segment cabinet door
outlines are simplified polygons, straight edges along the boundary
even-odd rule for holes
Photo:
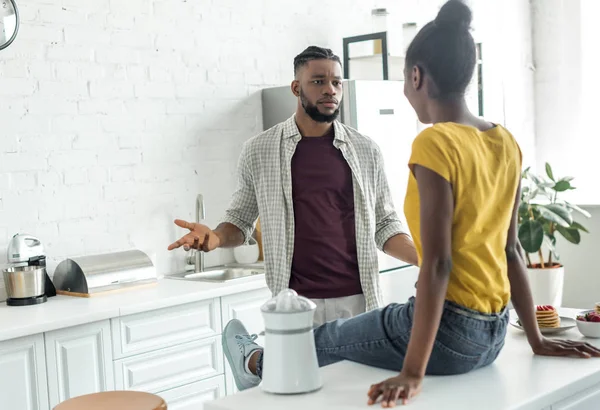
[[[381,274],[380,275],[380,284],[383,295],[383,301],[385,305],[392,303],[406,303],[410,297],[415,295],[416,291],[415,284],[418,278],[419,268],[412,266],[403,268]]]
[[[223,374],[209,379],[189,384],[170,390],[159,393],[157,394],[166,401],[169,410],[202,410],[204,402],[215,400],[225,395],[225,383]]]
[[[248,330],[250,334],[260,334],[264,329],[264,324],[260,308],[265,302],[271,298],[271,292],[266,288],[256,290],[232,295],[221,298],[221,302],[223,323],[223,329],[230,319],[237,319],[241,321]],[[230,368],[225,358],[226,387],[228,396],[237,392]],[[264,345],[262,336],[258,336],[257,343],[260,345]]]
[[[552,406],[552,410],[597,410],[600,406],[600,383],[564,400],[557,403]]]
[[[0,407],[4,409],[35,410],[49,410],[49,406],[46,373],[46,365],[44,355],[44,339],[42,334],[41,334],[0,342]]]
[[[107,320],[49,332],[45,334],[46,356],[48,372],[48,381],[50,404],[53,407],[72,397],[114,389],[113,359],[111,345],[110,322]]]

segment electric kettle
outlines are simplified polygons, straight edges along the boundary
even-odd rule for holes
[[[315,303],[290,289],[284,289],[278,295],[265,303],[261,308],[265,326],[265,333],[262,380],[261,386],[264,391],[277,394],[294,394],[312,392],[322,388],[322,380],[318,364],[313,333],[313,318],[316,307]]]

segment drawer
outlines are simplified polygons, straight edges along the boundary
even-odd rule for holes
[[[596,385],[582,391],[570,397],[552,405],[552,410],[596,410],[599,408],[600,400],[600,384],[596,384]]]
[[[116,390],[132,390],[156,393],[223,374],[223,355],[221,345],[221,338],[217,336],[183,344],[153,352],[114,361],[115,385]]]
[[[169,410],[203,410],[203,402],[211,401],[225,396],[225,389],[224,376],[220,375],[209,379],[193,383],[166,391],[157,394],[166,401]]]
[[[220,303],[218,298],[206,300],[117,318],[111,320],[113,343],[114,358],[118,359],[199,339],[214,336],[221,333]]]

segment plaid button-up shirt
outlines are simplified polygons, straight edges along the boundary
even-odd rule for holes
[[[294,247],[294,216],[292,192],[291,160],[301,136],[296,124],[294,116],[250,139],[243,145],[238,164],[238,185],[223,221],[231,223],[241,230],[247,241],[252,234],[256,220],[260,214],[267,284],[273,295],[288,287],[291,274],[291,266]],[[407,233],[395,211],[383,166],[383,160],[379,147],[370,139],[338,121],[334,121],[334,146],[341,151],[352,172],[355,210],[356,241],[360,280],[365,298],[367,311],[382,306],[382,295],[379,285],[379,276],[377,248],[381,250],[388,239],[397,234]]]

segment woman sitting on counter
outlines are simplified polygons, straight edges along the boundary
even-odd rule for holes
[[[399,375],[371,386],[368,392],[368,403],[374,405],[380,398],[383,407],[393,407],[400,398],[405,403],[419,393],[424,375],[454,375],[468,372],[493,363],[503,348],[509,317],[507,306],[510,296],[533,351],[537,355],[600,357],[600,351],[587,343],[546,339],[539,331],[525,267],[517,237],[517,211],[520,199],[521,151],[512,135],[502,126],[483,121],[468,110],[464,95],[473,75],[476,59],[476,49],[470,30],[472,11],[460,0],[449,0],[441,9],[436,19],[422,28],[407,49],[405,71],[405,94],[421,121],[434,125],[419,134],[414,141],[409,165],[411,172],[406,196],[405,213],[419,255],[420,273],[416,297],[403,304],[394,304],[347,319],[338,319],[313,329],[320,367],[345,359],[385,369],[400,370]],[[262,372],[262,349],[238,320],[232,320],[223,331],[223,346],[239,390],[259,385]]]

